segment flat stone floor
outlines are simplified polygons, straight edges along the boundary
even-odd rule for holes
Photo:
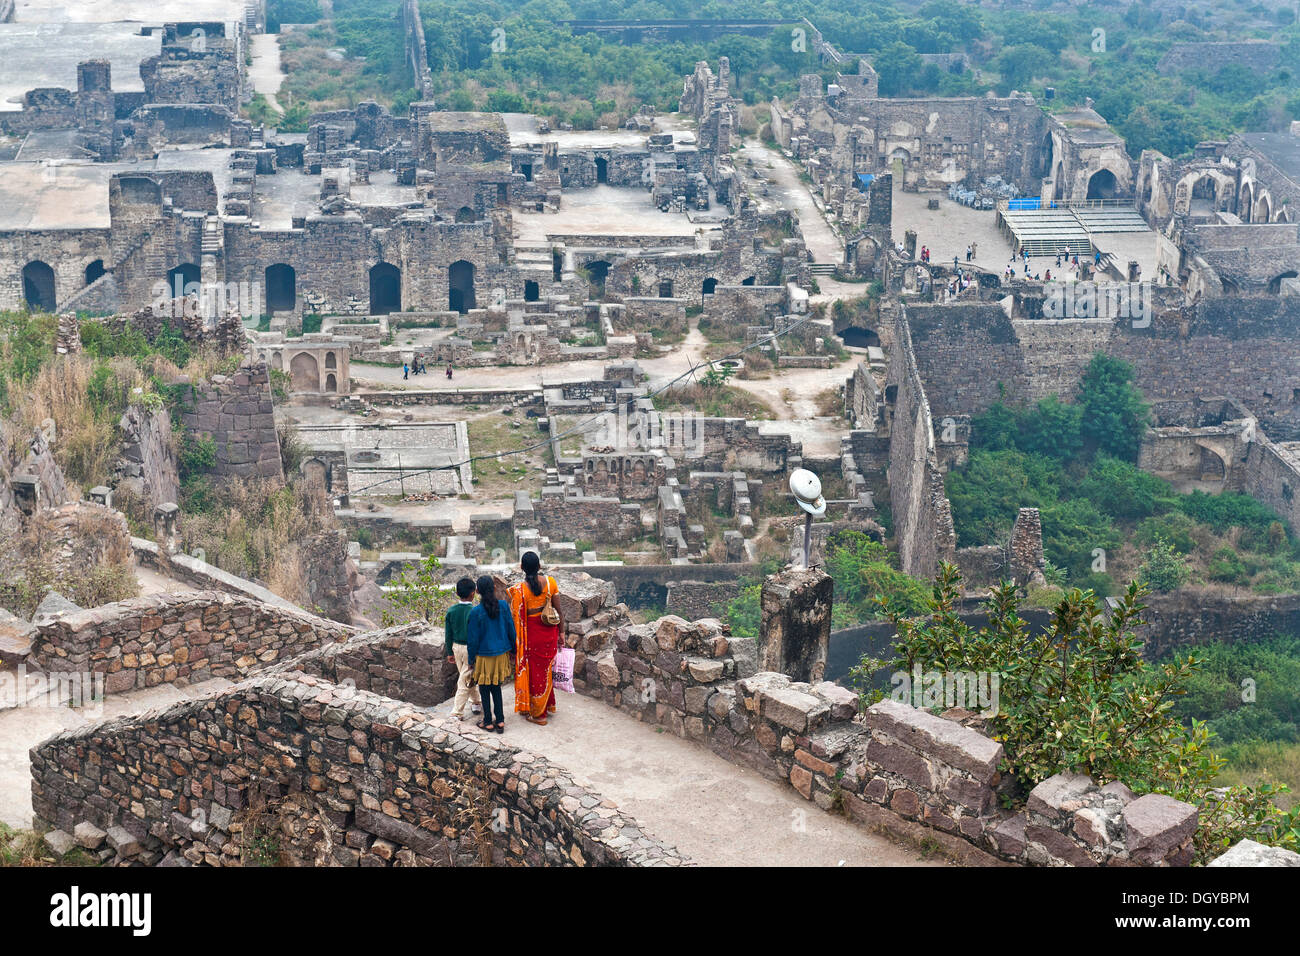
[[[92,59],[108,59],[111,65],[113,88],[119,91],[142,91],[144,86],[138,70],[142,61],[161,52],[160,37],[139,35],[139,24],[66,22],[69,18],[57,18],[59,22],[21,22],[0,23],[0,111],[18,111],[25,92],[39,88],[50,87],[77,90],[77,64]]]
[[[661,212],[652,202],[651,193],[639,189],[599,185],[584,189],[564,190],[560,209],[553,213],[537,213],[514,209],[513,214],[517,245],[537,246],[547,244],[549,235],[620,235],[694,236],[698,227],[683,213]]]
[[[558,694],[557,714],[542,728],[513,714],[513,686],[503,688],[506,714],[505,741],[542,755],[568,770],[641,822],[651,835],[673,845],[695,863],[708,866],[943,866],[944,860],[922,860],[916,852],[856,826],[843,817],[824,812],[790,788],[722,759],[706,748],[639,721],[599,701],[581,694]],[[437,713],[450,713],[450,700],[434,708]],[[464,727],[468,734],[484,734],[467,720]]]
[[[117,21],[138,21],[151,24],[175,22],[223,21],[227,23],[244,20],[244,0],[16,0],[14,20],[18,22],[56,22],[103,23]]]
[[[285,77],[281,65],[279,39],[279,34],[255,34],[251,39],[252,63],[248,69],[248,77],[255,92],[263,94],[273,109],[280,113],[284,112],[276,97]]]
[[[221,691],[230,686],[230,681],[218,678],[181,689],[169,684],[108,697],[104,702],[73,709],[56,699],[40,698],[37,702],[14,708],[10,699],[0,703],[0,726],[0,822],[13,827],[31,827],[32,821],[30,762],[28,753],[31,748],[59,732],[127,714],[133,714]],[[17,680],[14,670],[0,671],[0,687],[11,687]]]

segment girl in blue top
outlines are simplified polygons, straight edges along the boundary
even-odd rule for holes
[[[496,597],[492,578],[485,575],[476,581],[480,602],[470,613],[467,622],[467,640],[468,662],[472,670],[471,682],[478,684],[483,708],[483,719],[477,724],[481,729],[504,733],[504,714],[501,685],[509,678],[511,660],[516,650],[516,633],[512,614],[507,602]]]

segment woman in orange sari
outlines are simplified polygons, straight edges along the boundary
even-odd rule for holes
[[[548,601],[556,596],[558,588],[553,577],[540,575],[540,559],[535,552],[529,551],[522,554],[521,565],[526,580],[509,588],[511,607],[515,618],[517,641],[517,656],[515,686],[515,711],[524,714],[527,719],[540,725],[548,724],[548,716],[556,712],[556,699],[553,686],[553,666],[565,624],[562,616],[557,624],[545,624],[542,613]]]

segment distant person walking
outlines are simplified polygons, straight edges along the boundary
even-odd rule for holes
[[[449,363],[446,368],[446,378],[450,381],[453,377],[453,369],[451,364]]]
[[[481,729],[498,733],[504,733],[504,713],[501,686],[510,676],[510,660],[516,650],[516,634],[514,620],[507,602],[497,597],[492,577],[484,575],[478,578],[476,586],[481,602],[471,610],[467,622],[467,642],[468,662],[472,669],[471,681],[479,686],[484,717],[477,724]]]
[[[536,552],[527,551],[522,555],[521,566],[526,579],[510,589],[511,604],[519,637],[515,685],[515,711],[524,714],[526,719],[544,726],[557,709],[553,681],[553,670],[565,623],[552,599],[559,593],[554,577],[540,575],[540,559]]]
[[[407,380],[409,377],[409,367],[407,363],[403,363],[403,380]]]

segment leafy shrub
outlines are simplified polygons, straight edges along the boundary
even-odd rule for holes
[[[1004,747],[1004,766],[1027,788],[1059,772],[1081,772],[1102,783],[1119,779],[1139,793],[1160,792],[1198,805],[1200,816],[1194,843],[1199,860],[1208,859],[1242,838],[1293,848],[1300,846],[1298,811],[1281,811],[1272,801],[1286,787],[1214,788],[1225,761],[1209,750],[1210,732],[1203,720],[1184,725],[1171,708],[1186,690],[1200,662],[1190,655],[1157,663],[1146,662],[1136,630],[1140,625],[1142,587],[1131,583],[1109,614],[1094,595],[1074,589],[1060,598],[1048,628],[1032,632],[1019,613],[1020,600],[1013,585],[995,587],[985,605],[989,624],[977,630],[962,622],[956,610],[961,594],[959,572],[946,562],[940,568],[928,614],[913,619],[888,606],[885,613],[898,632],[890,662],[864,659],[854,673],[859,679],[876,671],[883,662],[891,670],[987,671],[999,675],[999,690],[990,730]]]
[[[1184,559],[1173,547],[1159,539],[1145,554],[1144,560],[1139,570],[1139,580],[1152,589],[1164,592],[1173,591],[1187,582],[1190,572]]]

